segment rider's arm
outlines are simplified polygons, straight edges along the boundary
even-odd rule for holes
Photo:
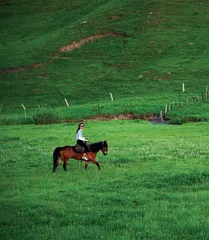
[[[79,130],[76,135],[76,140],[78,140],[87,141],[85,137],[82,136],[82,132],[83,131]]]

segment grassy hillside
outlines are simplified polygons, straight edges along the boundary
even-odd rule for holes
[[[74,1],[55,0],[51,1],[30,1],[5,1],[0,2],[0,25],[1,29],[0,44],[0,86],[1,92],[0,99],[1,113],[5,116],[14,118],[14,114],[23,112],[21,102],[25,105],[29,112],[39,105],[59,108],[64,117],[77,114],[78,109],[86,109],[78,118],[91,115],[132,111],[136,113],[148,113],[164,111],[165,105],[176,101],[184,103],[189,96],[189,107],[179,108],[169,115],[176,116],[189,116],[208,117],[208,99],[202,99],[196,103],[192,102],[192,97],[197,95],[202,96],[209,84],[208,56],[209,50],[207,42],[209,38],[209,33],[208,29],[209,17],[208,13],[209,3],[205,1],[186,0],[182,1],[164,1],[124,0],[88,1],[84,0]],[[74,43],[81,45],[69,51],[61,51],[62,47]],[[64,98],[68,100],[71,109],[66,109]],[[182,95],[182,83],[185,83],[186,92]],[[111,103],[110,94],[111,92],[115,101]],[[100,106],[100,111],[93,111],[98,106]],[[88,37],[92,37],[91,41],[87,41]],[[196,109],[198,104],[197,114],[195,115]],[[105,37],[95,38],[100,35]]]
[[[209,179],[208,156],[209,148],[208,141],[209,123],[195,123],[178,126],[166,125],[154,125],[141,121],[114,121],[110,122],[86,122],[85,127],[85,135],[90,137],[91,142],[108,140],[109,148],[109,154],[104,157],[100,151],[97,157],[102,169],[99,173],[97,167],[91,163],[84,174],[84,163],[73,160],[69,161],[67,174],[60,165],[52,176],[52,152],[55,147],[74,143],[75,131],[78,124],[66,124],[38,126],[0,126],[1,177],[0,181],[1,195],[1,228],[0,235],[1,239],[52,239],[56,240],[79,239],[103,239],[107,240],[148,239],[156,240],[165,239],[169,240],[208,239],[209,231],[208,199]]]

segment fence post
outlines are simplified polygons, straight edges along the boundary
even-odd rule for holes
[[[185,86],[183,82],[182,87],[182,91],[185,92]]]
[[[161,111],[160,114],[160,120],[162,123],[163,119],[163,111]]]
[[[167,113],[167,103],[165,106],[165,113]]]
[[[67,106],[68,108],[69,106],[67,99],[66,98],[64,99]]]
[[[26,109],[23,103],[21,103],[22,106],[24,110],[24,115],[26,119]]]
[[[113,101],[114,100],[112,94],[113,93],[110,93],[111,100]]]
[[[171,110],[171,106],[169,102],[169,107],[168,108],[170,112]]]

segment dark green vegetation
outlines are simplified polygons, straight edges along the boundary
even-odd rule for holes
[[[58,108],[63,119],[78,119],[100,115],[132,112],[136,114],[157,113],[165,110],[165,105],[174,102],[184,103],[184,107],[179,107],[167,114],[174,117],[200,117],[208,118],[208,100],[202,96],[209,84],[208,56],[209,50],[208,40],[209,36],[208,26],[209,22],[209,2],[192,0],[178,1],[169,0],[165,1],[125,0],[88,1],[84,0],[74,1],[57,0],[43,1],[22,0],[18,1],[6,0],[0,2],[0,25],[1,29],[0,44],[0,86],[1,90],[0,101],[1,113],[6,118],[17,119],[17,114],[22,117],[23,110],[21,103],[25,105],[28,114],[40,105]],[[76,41],[81,44],[80,47],[67,52],[59,51],[63,47]],[[113,33],[113,35],[99,38],[85,42],[91,36],[95,37],[106,33]],[[194,103],[191,98],[198,95],[201,100]],[[69,101],[70,108],[66,108],[65,98]],[[182,83],[185,83],[185,94],[182,93]],[[114,102],[111,102],[110,93],[114,96]],[[186,97],[189,97],[189,106],[186,105]]]
[[[1,166],[1,239],[57,239],[106,239],[111,240],[126,239],[179,240],[209,239],[209,204],[208,200],[209,192],[209,148],[208,141],[209,123],[195,123],[178,126],[166,125],[152,125],[146,122],[136,121],[106,121],[102,122],[86,122],[85,134],[89,136],[92,142],[107,139],[109,144],[109,155],[105,157],[100,151],[97,159],[100,163],[102,168],[100,173],[95,165],[90,164],[88,170],[84,173],[84,163],[73,160],[69,161],[67,174],[60,165],[55,174],[52,174],[52,152],[55,147],[68,144],[74,144],[74,134],[78,124],[67,124],[40,126],[0,126],[1,134],[0,140]]]

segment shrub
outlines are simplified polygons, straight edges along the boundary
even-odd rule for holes
[[[48,124],[57,123],[61,121],[61,118],[56,110],[50,108],[44,107],[38,107],[34,112],[32,115],[32,117],[34,124]]]
[[[33,119],[31,117],[27,117],[25,120],[25,118],[13,119],[6,119],[6,118],[4,119],[0,119],[0,125],[22,125],[31,124],[33,123]]]
[[[184,120],[182,118],[176,117],[177,118],[172,118],[172,119],[168,121],[168,124],[180,125],[184,123]]]

